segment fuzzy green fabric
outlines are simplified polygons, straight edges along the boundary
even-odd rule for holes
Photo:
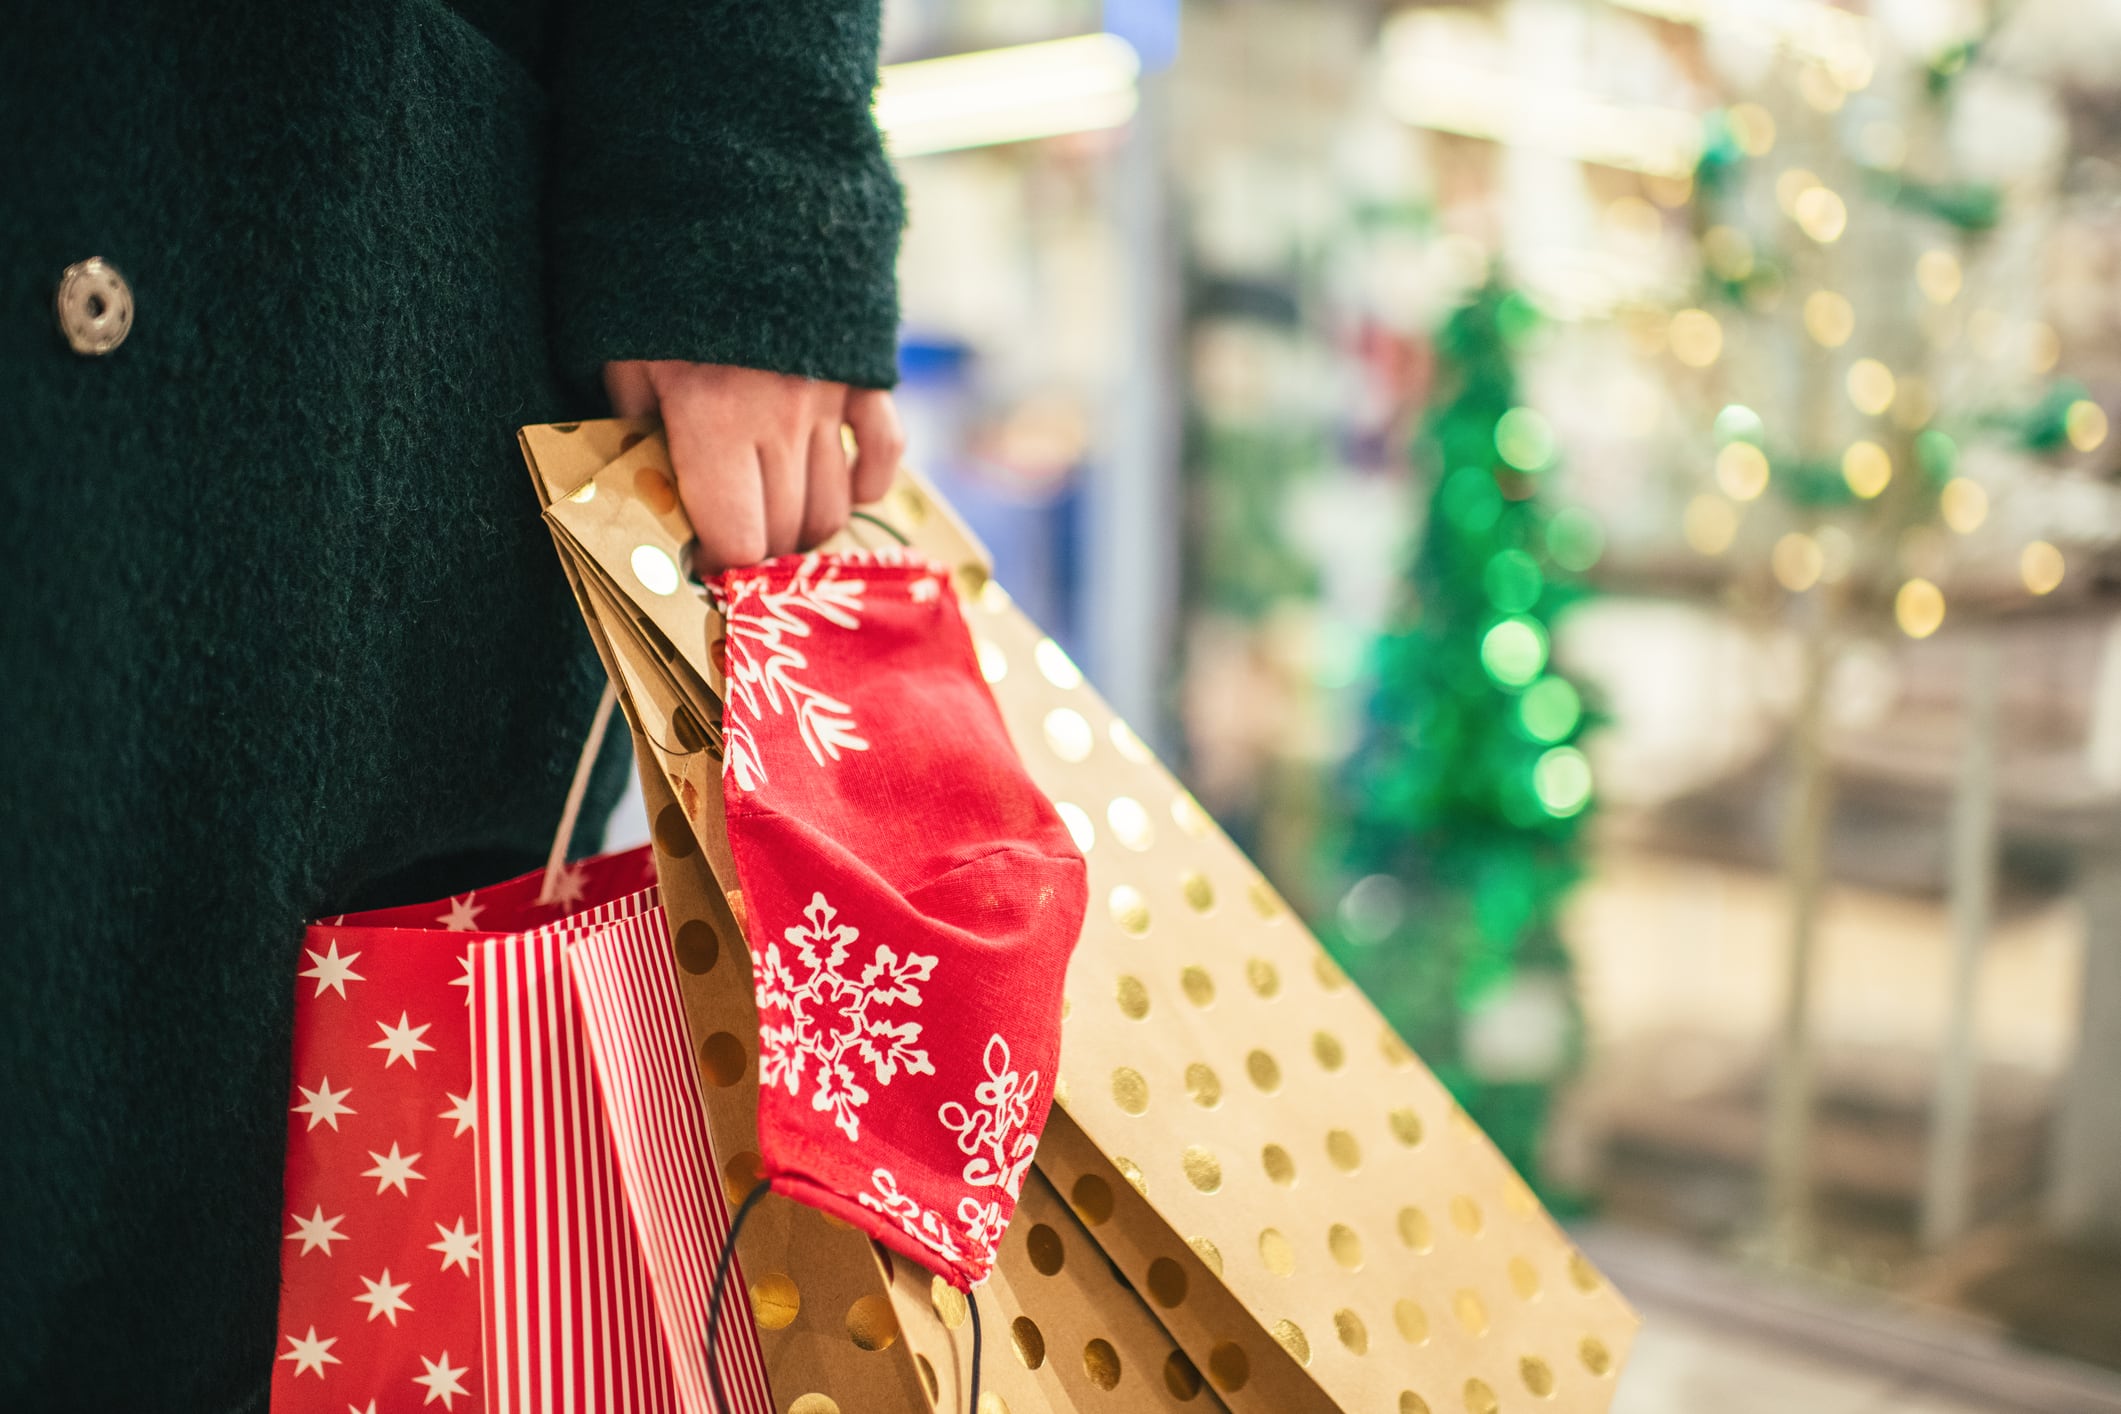
[[[899,193],[870,121],[878,0],[399,0],[309,6],[277,0],[37,0],[11,8],[0,74],[0,559],[7,581],[0,675],[0,1193],[0,1409],[262,1409],[273,1353],[290,1019],[302,921],[358,904],[489,883],[540,858],[602,682],[513,446],[517,425],[600,413],[593,372],[611,357],[667,357],[742,364],[872,385],[892,381]],[[51,296],[62,268],[96,254],[125,273],[138,302],[129,341],[104,358],[75,356],[55,331]],[[614,797],[624,756],[613,754],[597,797]]]

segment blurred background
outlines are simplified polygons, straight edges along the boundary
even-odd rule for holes
[[[907,185],[902,396],[914,453],[995,551],[999,575],[1241,842],[1650,1318],[1618,1403],[1625,1411],[2121,1410],[2121,523],[2111,418],[2121,415],[2121,0],[1494,0],[887,0],[886,73],[877,108]]]

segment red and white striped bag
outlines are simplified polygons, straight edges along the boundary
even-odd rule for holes
[[[652,889],[618,903],[619,916],[581,928],[570,924],[482,943],[473,950],[473,1076],[481,1104],[480,1197],[488,1240],[485,1324],[490,1411],[605,1410],[713,1414],[706,1360],[709,1285],[729,1223],[690,1058],[664,914]],[[728,1320],[719,1328],[720,1366],[732,1410],[772,1414],[754,1327]]]
[[[311,927],[297,993],[280,1322],[271,1407],[286,1414],[440,1407],[449,1413],[623,1409],[707,1414],[715,1408],[705,1383],[706,1291],[729,1224],[699,1102],[651,856],[646,848],[569,865],[547,904],[538,873],[447,901],[346,917]],[[752,1324],[730,1320],[720,1329],[720,1371],[734,1410],[767,1414],[771,1407]]]

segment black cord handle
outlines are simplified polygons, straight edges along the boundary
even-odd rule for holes
[[[739,1235],[758,1202],[770,1191],[769,1185],[760,1183],[755,1185],[737,1210],[718,1260],[711,1288],[707,1339],[707,1368],[709,1383],[718,1414],[731,1414],[720,1376],[718,1339],[725,1294]],[[982,1353],[982,1330],[979,1310],[975,1297],[968,1292],[967,1301],[972,1331],[972,1364],[969,1385],[969,1414],[979,1414],[980,1376]]]

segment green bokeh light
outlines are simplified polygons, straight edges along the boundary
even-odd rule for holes
[[[1505,463],[1522,472],[1542,471],[1554,461],[1556,444],[1553,432],[1545,417],[1532,408],[1514,407],[1502,415],[1496,423],[1494,439],[1497,452]]]
[[[1733,403],[1721,408],[1714,421],[1713,428],[1715,439],[1719,446],[1735,441],[1745,441],[1758,446],[1764,442],[1764,423],[1757,412],[1745,405]]]
[[[1481,643],[1481,660],[1489,675],[1505,687],[1520,688],[1534,680],[1546,665],[1548,642],[1544,628],[1534,619],[1517,616],[1504,619],[1488,630]]]
[[[1534,791],[1544,809],[1556,818],[1566,818],[1580,812],[1589,801],[1592,788],[1592,772],[1588,760],[1580,750],[1569,746],[1559,746],[1544,752],[1534,767],[1533,776]]]
[[[1464,466],[1451,473],[1441,491],[1443,509],[1451,524],[1462,532],[1472,534],[1484,532],[1496,523],[1504,506],[1503,497],[1490,471],[1486,467]]]
[[[1519,613],[1530,609],[1536,604],[1544,586],[1544,577],[1536,561],[1524,551],[1511,549],[1498,552],[1488,560],[1483,577],[1485,591],[1491,603],[1503,613]]]
[[[1932,427],[1918,435],[1914,443],[1915,458],[1924,472],[1934,481],[1941,484],[1952,476],[1958,464],[1958,446],[1948,434]]]
[[[1541,743],[1557,743],[1568,737],[1580,721],[1582,713],[1580,696],[1572,684],[1562,678],[1549,676],[1531,685],[1518,700],[1517,707],[1520,723],[1528,736]]]
[[[1547,550],[1557,564],[1570,571],[1579,573],[1589,570],[1601,556],[1604,548],[1603,526],[1590,512],[1574,506],[1558,511],[1546,529]]]

